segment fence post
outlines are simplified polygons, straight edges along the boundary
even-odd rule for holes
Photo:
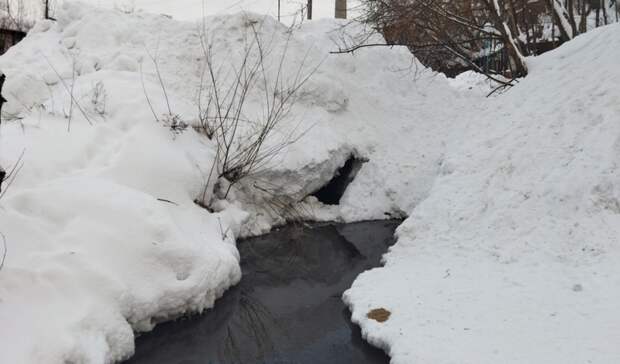
[[[347,17],[347,1],[345,0],[336,0],[335,3],[335,18],[338,19],[346,19]]]

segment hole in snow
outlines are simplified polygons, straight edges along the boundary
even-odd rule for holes
[[[363,164],[367,162],[367,160],[358,158],[352,155],[345,163],[335,174],[333,178],[324,186],[320,190],[310,195],[317,198],[321,202],[328,205],[338,205],[347,188],[354,179],[361,168]]]

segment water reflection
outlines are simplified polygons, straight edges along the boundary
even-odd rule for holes
[[[380,350],[372,347],[362,340],[359,329],[349,321],[350,314],[341,300],[341,295],[351,284],[357,275],[363,271],[379,265],[381,256],[393,242],[393,233],[398,221],[380,221],[341,225],[316,226],[309,228],[287,227],[264,236],[243,241],[238,244],[242,259],[243,278],[240,284],[230,290],[216,303],[216,307],[202,315],[160,325],[152,332],[138,338],[135,356],[127,363],[136,364],[177,364],[290,363],[310,364],[331,363],[389,363],[389,358]]]

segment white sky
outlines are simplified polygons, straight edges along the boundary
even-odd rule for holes
[[[269,14],[275,17],[277,16],[278,0],[82,0],[99,6],[110,7],[118,6],[123,7],[133,7],[137,10],[141,9],[150,12],[167,14],[181,20],[195,20],[201,18],[203,13],[203,3],[206,10],[206,15],[212,15],[230,13],[247,10],[246,11]],[[281,0],[281,7],[282,21],[287,23],[292,21],[294,16],[299,16],[300,9],[305,5],[306,0]],[[316,19],[330,17],[334,17],[335,0],[313,0],[313,17]],[[348,0],[348,7],[352,9],[357,4],[357,0]]]

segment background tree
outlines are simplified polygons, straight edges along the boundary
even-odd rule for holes
[[[494,74],[501,74],[509,78],[515,78],[527,75],[526,56],[539,54],[555,47],[587,30],[588,24],[603,25],[616,20],[610,14],[618,18],[617,0],[362,0],[362,14],[357,20],[369,26],[368,28],[383,35],[387,45],[406,45],[424,65],[451,75],[473,68],[495,78]],[[341,46],[340,52],[355,50],[362,44],[348,44]]]

